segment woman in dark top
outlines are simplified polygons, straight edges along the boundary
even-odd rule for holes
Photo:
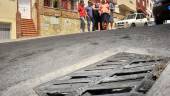
[[[94,30],[100,30],[101,16],[100,18],[99,9],[100,3],[96,1],[93,6],[93,10],[94,22]]]

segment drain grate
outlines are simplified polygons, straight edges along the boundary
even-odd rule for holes
[[[109,94],[122,93],[126,93],[131,91],[132,89],[132,87],[124,87],[122,88],[113,88],[105,89],[107,88],[103,89],[96,89],[92,90],[88,90],[84,93],[88,92],[88,94],[95,95],[100,95]]]
[[[160,57],[136,54],[129,53],[125,53],[123,52],[110,57],[106,59],[89,66],[81,69],[66,76],[62,78],[53,80],[49,82],[36,87],[35,90],[40,96],[145,96],[145,95],[149,90],[160,75],[166,66],[170,58],[166,57]]]

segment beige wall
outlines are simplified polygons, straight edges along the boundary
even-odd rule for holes
[[[63,35],[64,34],[68,34],[79,33],[80,31],[80,23],[79,19],[71,19],[65,18],[61,18],[61,34]]]
[[[11,38],[14,39],[16,38],[16,19],[17,5],[17,0],[0,0],[0,14],[1,12],[0,17],[0,22],[4,22],[11,23],[12,24],[11,29],[12,27],[11,32]]]
[[[63,35],[76,33],[80,32],[80,24],[78,19],[71,19],[58,17],[58,18],[50,16],[45,16],[41,15],[41,25],[40,23],[41,27],[41,30],[40,35],[43,36],[58,35]]]
[[[117,4],[119,5],[123,4],[127,6],[131,9],[135,11],[136,11],[136,0],[117,0]]]
[[[125,16],[131,13],[132,12],[136,12],[136,0],[117,0],[116,14],[117,13],[118,13]]]

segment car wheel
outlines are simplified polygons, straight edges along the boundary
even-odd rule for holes
[[[163,24],[164,20],[158,19],[155,18],[155,24],[158,25]]]
[[[148,26],[148,24],[146,23],[144,23],[144,26]]]
[[[132,29],[134,27],[136,27],[135,23],[132,23],[131,25]]]

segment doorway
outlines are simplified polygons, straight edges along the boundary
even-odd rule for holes
[[[31,0],[18,0],[18,5],[19,3],[18,7],[19,5],[19,11],[21,14],[21,18],[27,19],[31,19]]]

